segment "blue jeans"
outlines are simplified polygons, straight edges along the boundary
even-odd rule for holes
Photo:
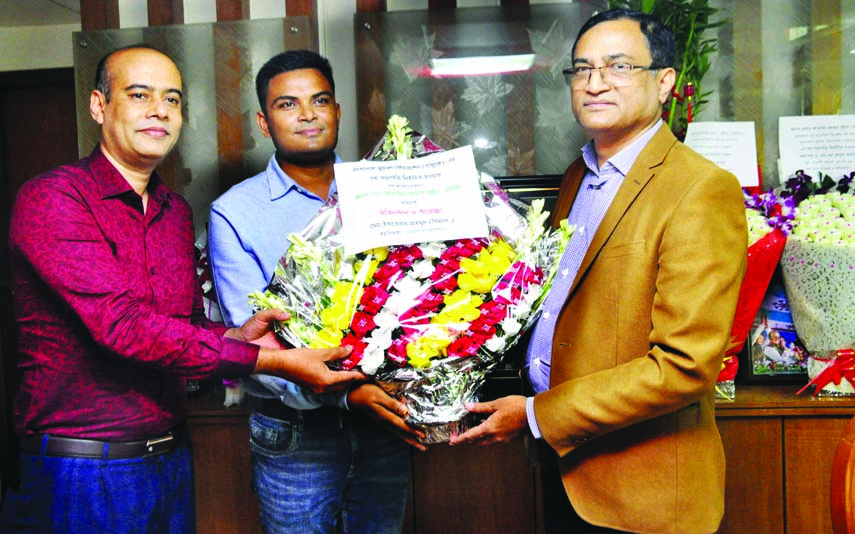
[[[261,524],[267,534],[332,533],[340,515],[338,530],[342,534],[399,534],[402,529],[408,490],[411,454],[407,444],[376,424],[354,413],[342,411],[340,418],[313,418],[310,411],[295,422],[285,422],[253,412],[250,419],[250,430],[254,486],[259,502]]]
[[[192,459],[188,437],[185,431],[177,434],[182,438],[168,453],[148,458],[118,459],[102,459],[57,457],[29,454],[20,454],[20,487],[6,493],[0,525],[2,534],[20,533],[37,534],[191,534],[195,532],[195,507],[193,489]]]

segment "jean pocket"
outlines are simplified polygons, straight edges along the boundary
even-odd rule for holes
[[[252,451],[267,456],[273,457],[280,456],[287,453],[296,447],[298,432],[292,423],[269,418],[254,412],[250,418],[250,442]]]

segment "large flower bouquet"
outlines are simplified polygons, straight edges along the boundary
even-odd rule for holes
[[[265,293],[253,295],[257,308],[276,307],[290,312],[291,319],[279,325],[280,336],[295,346],[326,347],[348,345],[354,348],[350,356],[338,365],[363,371],[390,393],[408,403],[408,421],[425,432],[425,443],[441,443],[470,425],[464,403],[475,401],[488,371],[499,365],[503,353],[513,346],[535,318],[573,229],[566,225],[554,230],[546,228],[542,199],[528,206],[514,201],[487,176],[481,175],[482,194],[490,234],[484,237],[380,247],[349,255],[344,253],[340,209],[334,202],[324,207],[301,233],[289,235],[290,247],[281,260]],[[390,122],[387,136],[365,158],[380,161],[395,159],[400,155],[434,152],[436,147],[396,115]]]
[[[800,171],[787,181],[781,194],[793,199],[796,206],[792,232],[788,239],[781,261],[783,278],[790,304],[793,321],[799,336],[810,353],[808,361],[808,375],[812,379],[809,385],[817,385],[815,393],[832,394],[854,394],[855,379],[849,355],[855,347],[855,191],[850,186],[855,173],[843,177],[836,182],[828,176],[821,176],[818,181]]]
[[[748,232],[748,242],[746,270],[740,289],[731,335],[732,342],[726,351],[722,369],[717,380],[717,397],[732,400],[735,393],[735,379],[738,368],[738,355],[744,345],[782,253],[791,225],[793,210],[789,203],[781,204],[772,192],[761,194],[745,194],[746,217]]]

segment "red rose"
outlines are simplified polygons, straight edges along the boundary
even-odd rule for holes
[[[418,305],[415,307],[425,311],[434,312],[443,304],[445,298],[444,294],[435,292],[429,290],[420,295]]]
[[[407,354],[406,348],[409,342],[409,341],[404,338],[396,338],[389,347],[387,353],[389,358],[399,366],[403,366],[406,364]]]
[[[391,284],[391,282],[399,276],[402,275],[400,267],[396,261],[388,261],[375,270],[373,277],[376,282]]]
[[[495,336],[497,329],[482,316],[471,323],[466,333],[469,336],[481,346],[487,340]]]
[[[364,291],[360,303],[364,311],[372,315],[376,315],[388,299],[390,294],[377,285],[369,285]]]
[[[402,269],[408,269],[412,267],[413,263],[419,259],[423,258],[423,254],[420,248],[415,245],[410,246],[403,246],[395,247],[390,253],[390,259],[393,259]]]
[[[363,312],[356,312],[351,322],[350,328],[359,339],[366,337],[367,333],[374,329],[376,326],[373,315]]]
[[[351,333],[348,333],[342,340],[340,346],[349,346],[353,349],[349,357],[340,361],[339,365],[343,368],[349,370],[354,368],[362,359],[367,343],[358,338]]]
[[[504,320],[507,315],[507,303],[495,300],[490,300],[482,305],[480,309],[483,318],[485,318],[487,322],[494,325]]]
[[[475,355],[477,352],[480,344],[470,337],[464,335],[458,338],[448,345],[447,350],[447,355],[450,357],[465,357]]]

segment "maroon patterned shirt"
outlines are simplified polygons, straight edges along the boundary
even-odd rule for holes
[[[195,251],[191,208],[181,196],[168,190],[154,174],[148,187],[149,198],[145,215],[140,197],[97,147],[88,158],[53,170],[26,182],[18,194],[11,218],[10,243],[14,303],[18,332],[18,366],[22,383],[14,403],[14,421],[17,434],[47,433],[73,437],[122,441],[143,439],[164,433],[186,419],[186,379],[243,376],[252,373],[258,356],[257,346],[223,337],[225,326],[206,320],[194,264]]]

